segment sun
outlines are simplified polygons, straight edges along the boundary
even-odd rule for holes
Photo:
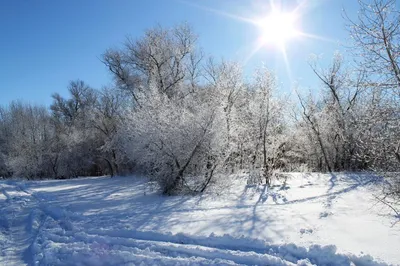
[[[190,1],[190,4],[218,15],[251,25],[257,32],[254,42],[249,42],[247,47],[248,51],[242,61],[246,65],[255,55],[261,51],[265,56],[268,52],[268,56],[278,54],[282,55],[284,64],[290,77],[290,63],[288,50],[294,47],[288,44],[296,39],[299,43],[305,39],[316,39],[329,42],[332,42],[332,40],[316,35],[305,32],[302,28],[302,23],[306,13],[310,10],[310,0],[304,0],[290,1],[282,0],[263,0],[254,5],[257,9],[252,11],[253,16],[243,16],[193,4]],[[287,3],[291,2],[291,5],[282,4]],[[269,13],[264,13],[266,11]]]
[[[283,48],[288,41],[300,35],[300,31],[296,28],[297,18],[294,13],[285,13],[277,11],[274,11],[262,19],[258,19],[256,23],[260,32],[259,41],[261,45],[271,45],[275,46],[279,48]]]

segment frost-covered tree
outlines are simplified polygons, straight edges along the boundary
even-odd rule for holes
[[[105,169],[109,169],[108,174],[114,173],[114,168],[110,168],[106,161],[104,161],[100,148],[104,143],[104,137],[100,131],[94,127],[95,115],[95,108],[99,103],[98,92],[83,82],[78,80],[71,82],[68,88],[70,94],[70,98],[64,98],[57,94],[53,94],[53,103],[50,107],[52,111],[52,116],[57,134],[52,143],[54,162],[54,174],[58,177],[66,177],[86,175],[95,175],[107,173]],[[100,123],[103,122],[99,119],[95,121]]]
[[[313,147],[313,149],[309,151],[311,156],[307,163],[312,165],[317,165],[317,170],[328,170],[330,173],[332,170],[331,162],[329,157],[326,139],[323,133],[324,131],[320,124],[322,119],[321,118],[322,111],[320,107],[316,103],[311,94],[307,98],[303,98],[298,94],[299,99],[301,107],[303,122],[302,126],[305,126],[306,130],[306,138],[302,140],[311,144],[310,146],[316,146],[317,148]],[[310,159],[312,158],[318,162],[315,164]]]
[[[30,178],[41,178],[50,175],[51,170],[48,158],[50,141],[54,133],[51,123],[50,117],[46,108],[42,106],[36,106],[27,104],[23,104],[19,102],[13,102],[9,105],[8,112],[9,125],[8,148],[7,156],[6,160],[9,168],[15,176]]]
[[[10,140],[11,138],[9,112],[4,108],[0,107],[0,177],[7,177],[11,175],[10,169],[7,165],[7,160],[10,148]]]
[[[123,148],[119,146],[118,138],[118,134],[125,120],[125,112],[129,105],[119,91],[111,89],[105,88],[102,90],[97,92],[97,99],[92,109],[90,110],[91,114],[89,118],[88,124],[98,138],[100,147],[98,147],[98,156],[107,163],[111,177],[115,174],[120,174],[126,171],[129,163],[121,150],[123,150]]]
[[[352,51],[356,60],[358,67],[369,74],[370,84],[378,85],[381,90],[390,90],[399,97],[400,95],[400,14],[396,0],[359,0],[359,11],[356,18],[344,13],[348,23],[347,27],[353,42]]]
[[[221,117],[220,126],[221,137],[220,141],[224,150],[223,153],[226,154],[226,163],[234,172],[235,162],[239,154],[238,147],[240,141],[238,134],[240,126],[238,123],[238,114],[241,110],[238,109],[238,99],[244,89],[242,70],[239,64],[232,62],[223,61],[218,63],[212,58],[210,58],[205,65],[205,77],[209,82],[208,91],[209,95],[208,99],[203,99],[203,101],[207,101],[211,107],[216,109]]]
[[[113,75],[113,77],[118,87],[130,93],[136,103],[144,92],[145,94],[148,90],[149,86],[153,86],[157,88],[160,93],[168,95],[170,97],[183,97],[190,91],[190,87],[182,86],[183,83],[188,82],[193,86],[199,75],[200,62],[202,58],[201,53],[196,48],[197,37],[187,24],[182,24],[170,29],[166,29],[159,26],[146,31],[144,37],[136,40],[128,37],[122,49],[109,49],[103,56],[103,61]]]
[[[327,68],[323,69],[318,66],[314,59],[310,64],[312,69],[322,83],[322,98],[318,104],[320,109],[319,121],[313,122],[314,126],[313,130],[318,140],[318,135],[324,139],[328,150],[324,156],[325,163],[330,170],[340,171],[346,169],[353,169],[358,167],[355,157],[357,136],[358,132],[358,106],[360,98],[364,95],[365,89],[362,85],[365,78],[365,72],[354,71],[345,67],[345,63],[340,53],[335,53],[332,64]],[[323,151],[322,142],[318,141]],[[304,112],[304,105],[302,105],[303,109]],[[331,165],[328,165],[328,160]],[[310,125],[311,123],[307,118]]]
[[[373,164],[373,168],[378,168],[387,169],[388,163],[393,170],[393,165],[397,165],[397,150],[400,139],[399,134],[400,98],[400,12],[395,0],[372,0],[368,1],[359,1],[359,10],[357,18],[353,18],[345,13],[348,24],[348,30],[353,41],[352,50],[356,60],[356,67],[368,73],[368,77],[363,84],[368,91],[370,96],[365,105],[369,107],[363,120],[365,131],[363,135],[363,141],[360,145],[360,149],[366,152],[360,152],[359,156],[365,160]]]
[[[124,110],[126,125],[117,133],[112,145],[117,145],[118,149],[142,171],[156,180],[162,186],[164,193],[171,194],[184,190],[189,191],[203,191],[213,175],[217,160],[217,156],[214,151],[220,145],[211,145],[213,130],[217,113],[216,101],[209,101],[205,94],[206,86],[201,86],[199,82],[202,69],[202,55],[196,47],[197,38],[188,26],[184,24],[171,29],[166,29],[158,27],[147,31],[143,38],[136,40],[128,39],[121,50],[108,50],[104,56],[104,62],[113,75],[116,82],[116,87],[129,92],[133,100],[132,105]]]
[[[260,68],[255,73],[253,82],[250,87],[249,96],[250,96],[247,108],[250,113],[248,115],[249,121],[244,125],[244,130],[251,138],[250,142],[251,146],[251,162],[252,168],[256,167],[262,169],[262,175],[267,185],[270,184],[273,170],[284,167],[283,157],[284,157],[286,141],[285,134],[285,115],[286,111],[283,96],[278,97],[277,93],[277,88],[275,75],[266,68]]]
[[[127,139],[128,154],[138,162],[144,171],[161,185],[165,194],[173,194],[183,190],[192,192],[204,190],[212,175],[212,171],[216,168],[217,143],[213,143],[213,128],[215,121],[215,110],[210,109],[206,104],[191,105],[193,101],[177,102],[173,101],[163,94],[156,93],[150,101],[141,104],[142,108],[133,110],[130,117],[129,125],[125,130],[124,134]]]

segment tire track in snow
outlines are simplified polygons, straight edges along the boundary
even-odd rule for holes
[[[66,236],[49,235],[47,239],[58,244],[56,246],[65,245],[72,253],[74,248],[81,247],[81,250],[85,250],[84,245],[87,250],[93,250],[92,253],[96,254],[96,249],[101,248],[103,253],[113,253],[123,251],[131,251],[140,254],[146,258],[145,254],[149,252],[152,257],[155,255],[164,260],[172,260],[180,258],[184,258],[188,261],[194,259],[205,262],[215,262],[217,264],[224,262],[228,265],[274,265],[278,266],[289,265],[297,265],[278,256],[274,256],[266,253],[261,254],[253,251],[246,251],[232,250],[223,248],[211,247],[195,244],[176,243],[167,241],[157,240],[144,240],[132,238],[125,238],[105,236],[96,235],[80,232],[75,234],[70,234]]]
[[[45,220],[43,212],[39,209],[39,200],[31,192],[26,190],[23,185],[15,181],[9,181],[1,185],[1,192],[6,198],[3,204],[5,206],[2,208],[3,214],[0,218],[0,223],[6,225],[6,240],[2,245],[2,252],[0,260],[0,265],[34,265],[34,246],[43,224]]]
[[[51,198],[44,193],[31,191],[22,184],[16,184],[17,189],[30,196],[34,204],[30,211],[26,227],[26,231],[31,235],[29,245],[24,253],[28,255],[29,265],[42,265],[47,237],[51,234],[45,231],[50,231],[57,228],[64,232],[69,232],[74,229],[71,217],[79,220],[80,216],[78,214],[71,212],[64,208],[56,204],[50,204]]]
[[[6,199],[2,204],[2,215],[0,219],[0,222],[3,228],[3,235],[2,233],[3,240],[1,244],[1,254],[0,263],[4,263],[4,265],[25,265],[26,262],[21,254],[29,244],[26,238],[26,234],[24,234],[25,228],[24,228],[26,212],[25,210],[29,201],[29,195],[21,191],[15,182],[9,182],[11,181],[1,184],[1,191]]]
[[[113,260],[117,261],[124,251],[135,257],[140,255],[147,259],[146,254],[152,257],[156,256],[165,260],[172,260],[180,258],[193,259],[205,261],[209,264],[252,265],[327,265],[335,266],[350,265],[388,265],[374,261],[370,256],[360,256],[337,254],[335,246],[327,246],[323,247],[316,245],[309,248],[299,247],[293,244],[279,245],[270,245],[261,240],[246,238],[236,238],[229,236],[189,237],[182,234],[163,234],[156,232],[147,232],[133,231],[130,235],[128,231],[116,231],[86,230],[88,231],[78,230],[59,235],[55,234],[49,234],[47,240],[53,242],[55,247],[63,246],[62,250],[55,253],[63,253],[68,252],[74,254],[81,252],[81,258],[94,256],[98,253],[105,257],[114,256]],[[49,258],[44,258],[43,262],[47,263]],[[222,263],[215,263],[218,259]]]

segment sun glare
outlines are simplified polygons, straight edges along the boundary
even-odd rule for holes
[[[302,30],[302,23],[306,12],[309,12],[311,1],[307,0],[285,1],[287,0],[272,0],[254,1],[255,10],[252,12],[255,16],[244,16],[206,7],[200,6],[188,1],[186,3],[224,17],[252,25],[258,34],[253,42],[249,42],[247,47],[248,51],[243,60],[243,64],[247,64],[257,53],[261,51],[270,55],[281,54],[283,61],[280,57],[278,61],[283,63],[291,80],[291,72],[290,61],[292,53],[288,53],[288,49],[294,48],[288,43],[296,41],[302,41],[302,39],[316,39],[328,42],[332,42],[336,43],[336,41],[325,38],[321,36],[311,34]],[[286,4],[290,2],[290,6]]]
[[[254,16],[243,16],[201,6],[195,5],[196,7],[201,8],[219,15],[245,23],[251,24],[257,30],[258,35],[254,41],[249,44],[250,49],[243,61],[245,64],[260,51],[266,50],[268,52],[277,52],[281,54],[288,73],[290,74],[290,65],[289,54],[287,50],[291,48],[288,44],[297,40],[299,41],[304,38],[311,39],[309,38],[332,42],[332,40],[319,36],[304,32],[301,25],[306,11],[310,7],[308,6],[309,0],[303,0],[291,1],[297,5],[290,5],[290,7],[281,3],[285,0],[263,0],[261,5],[261,1],[258,1],[256,13]],[[263,13],[266,11],[270,13]]]
[[[281,48],[291,39],[297,37],[300,33],[296,28],[296,18],[294,14],[290,13],[283,13],[275,11],[270,14],[264,18],[257,21],[257,25],[260,31],[260,41],[262,45],[273,45]]]

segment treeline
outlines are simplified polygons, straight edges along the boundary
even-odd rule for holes
[[[375,14],[364,8],[356,24],[350,21],[349,29],[354,41],[355,66],[348,67],[341,55],[336,53],[329,68],[320,68],[316,59],[309,64],[322,86],[313,94],[296,93],[296,100],[280,93],[274,74],[266,68],[260,67],[250,79],[245,79],[240,64],[206,57],[199,49],[196,36],[188,25],[183,24],[171,29],[157,27],[149,30],[138,40],[129,39],[118,49],[108,49],[101,58],[113,77],[114,87],[95,90],[82,81],[72,81],[68,87],[69,97],[65,98],[55,93],[50,108],[16,102],[0,109],[0,177],[17,176],[31,179],[44,178],[67,178],[81,176],[126,174],[137,173],[151,177],[159,183],[167,195],[182,192],[202,192],[216,178],[240,171],[248,171],[254,182],[262,181],[269,184],[274,171],[333,171],[377,169],[387,171],[400,171],[400,113],[399,28],[396,19],[393,1],[375,1]],[[379,20],[382,13],[386,15],[384,20]],[[377,23],[369,26],[372,18]],[[393,2],[390,6],[382,4]]]

